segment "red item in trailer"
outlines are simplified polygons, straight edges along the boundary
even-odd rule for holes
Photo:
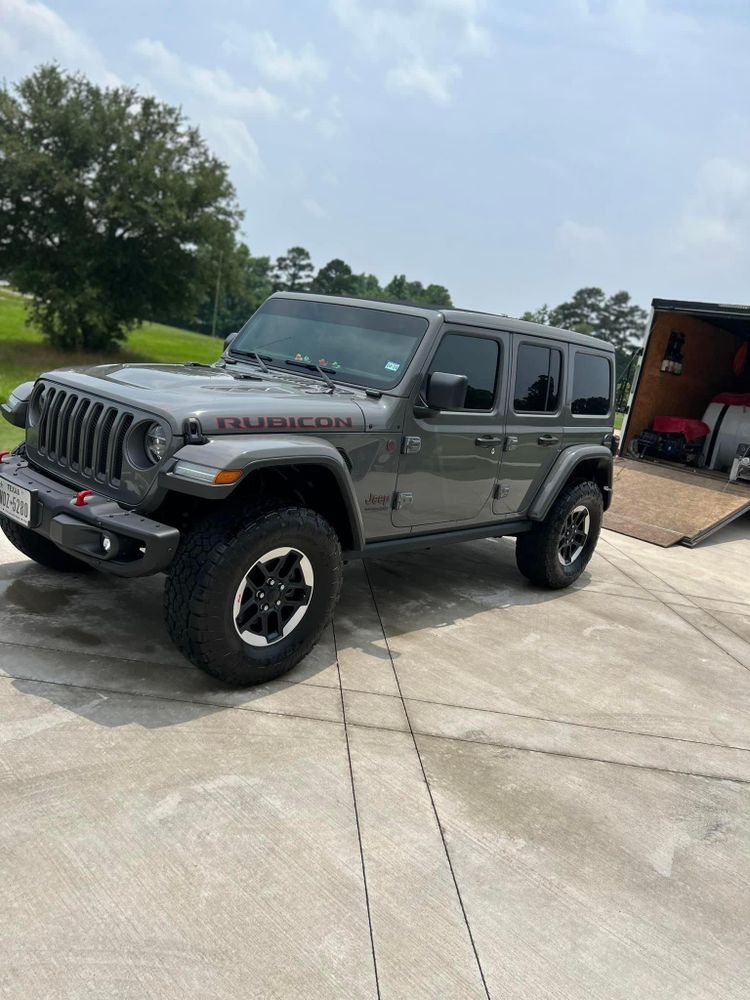
[[[741,393],[723,392],[713,398],[712,402],[724,405],[750,407],[750,393]]]
[[[690,444],[707,436],[710,430],[709,426],[701,420],[667,416],[658,416],[653,419],[652,428],[654,432],[667,434],[672,433],[683,434],[687,443]]]

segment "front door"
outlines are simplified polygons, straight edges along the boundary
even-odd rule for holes
[[[564,408],[563,382],[566,376],[567,345],[559,341],[513,334],[514,364],[509,383],[509,401],[506,423],[506,448],[496,498],[493,503],[493,513],[501,515],[524,512],[542,484],[563,446]]]
[[[483,511],[490,517],[492,491],[495,485],[502,453],[503,428],[503,363],[508,351],[509,335],[499,331],[447,328],[432,357],[421,390],[433,372],[467,375],[468,386],[464,409],[456,411],[442,411],[428,415],[420,413],[421,393],[412,400],[405,419],[393,517],[393,525],[404,527],[478,519]]]

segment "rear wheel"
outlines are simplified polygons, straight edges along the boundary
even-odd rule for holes
[[[50,569],[60,572],[89,572],[92,567],[60,549],[48,539],[0,514],[0,527],[7,538],[18,550],[38,564]]]
[[[550,589],[565,588],[577,580],[590,560],[600,533],[603,513],[602,493],[596,483],[588,481],[566,487],[555,502],[544,521],[536,524],[530,532],[518,536],[516,543],[516,562],[521,573],[534,584]]]
[[[252,685],[268,681],[292,669],[310,650],[331,618],[340,593],[342,574],[340,542],[327,520],[307,508],[271,505],[248,512],[224,514],[201,523],[184,539],[168,574],[165,590],[165,618],[173,641],[191,662],[221,680],[234,685]]]

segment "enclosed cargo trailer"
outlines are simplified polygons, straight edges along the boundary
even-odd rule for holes
[[[665,546],[679,543],[693,546],[733,519],[750,510],[750,479],[743,479],[742,448],[746,446],[750,456],[750,307],[663,299],[653,299],[638,370],[632,384],[621,434],[620,455],[616,464],[613,503],[605,519],[606,527]]]

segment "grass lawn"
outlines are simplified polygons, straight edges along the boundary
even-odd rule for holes
[[[616,430],[620,430],[622,426],[625,414],[621,412],[617,412],[615,416],[615,421],[614,425]]]
[[[26,305],[19,296],[0,290],[0,401],[4,401],[15,386],[25,381],[34,379],[42,372],[57,368],[111,362],[169,362],[198,361],[211,363],[217,359],[222,349],[221,342],[202,335],[158,324],[147,323],[132,332],[118,354],[112,355],[61,352],[51,347],[44,341],[40,332],[33,327],[26,326]],[[0,416],[0,450],[6,450],[13,447],[22,440],[23,431],[14,427]]]

